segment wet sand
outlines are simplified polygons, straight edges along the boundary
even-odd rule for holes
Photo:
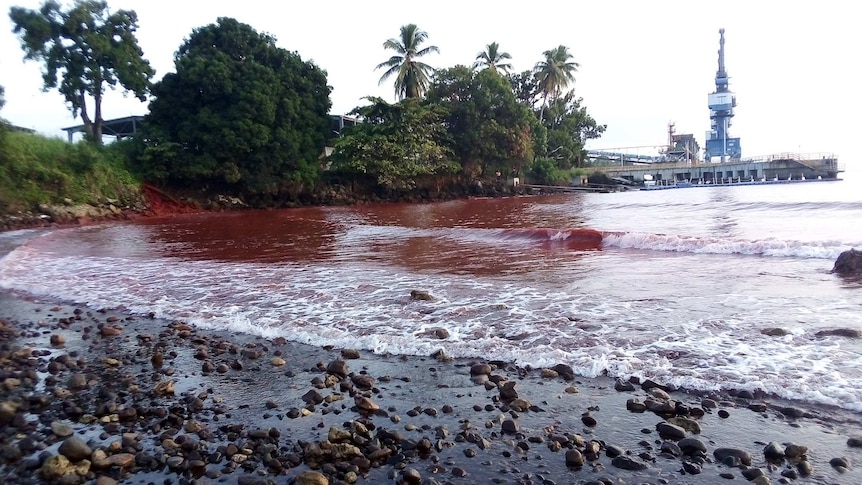
[[[763,396],[699,394],[569,375],[567,369],[522,369],[508,363],[452,360],[444,356],[408,357],[323,348],[193,328],[180,321],[171,322],[126,314],[118,309],[93,309],[0,292],[0,430],[0,481],[7,483],[425,483],[677,483],[710,484],[727,482],[854,484],[862,482],[861,415],[840,409],[782,401]]]

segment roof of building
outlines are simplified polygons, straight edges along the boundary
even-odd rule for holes
[[[136,133],[138,126],[140,126],[145,117],[136,115],[113,119],[103,121],[102,125],[103,135],[121,137],[131,136]],[[85,131],[85,125],[78,125],[61,129],[65,131],[70,135],[74,133]]]

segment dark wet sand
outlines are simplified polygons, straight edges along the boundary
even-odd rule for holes
[[[701,431],[684,433],[706,446],[706,452],[683,457],[661,452],[663,440],[655,427],[669,416],[627,410],[627,399],[646,400],[650,393],[640,387],[619,393],[612,379],[565,378],[539,369],[527,370],[496,362],[490,375],[471,376],[471,367],[479,362],[422,357],[380,356],[364,351],[327,369],[343,351],[191,328],[184,324],[48,301],[0,292],[2,378],[0,384],[0,411],[0,483],[41,483],[49,481],[44,468],[64,440],[52,431],[52,424],[66,423],[93,451],[86,470],[52,479],[64,483],[289,483],[312,466],[332,483],[572,483],[745,483],[744,469],[760,469],[766,478],[755,478],[753,483],[862,483],[862,449],[848,446],[848,438],[862,436],[861,415],[839,409],[775,400],[670,392],[670,399]],[[807,446],[804,457],[767,462],[762,450],[771,441]],[[751,466],[727,466],[713,452],[722,447],[744,450],[752,455]],[[296,483],[326,483],[318,474],[306,474]],[[323,402],[311,406],[302,399],[313,389]],[[172,395],[153,391],[167,381],[174,381]],[[567,466],[567,458],[577,461],[575,450],[585,459],[583,466]],[[63,336],[64,345],[51,345],[51,335]],[[587,411],[596,423],[588,427],[581,418]],[[153,368],[154,354],[163,355],[162,367]],[[647,467],[636,471],[621,469],[626,463]],[[103,337],[100,327],[123,328]],[[811,475],[792,478],[810,464]],[[514,383],[514,392],[502,390],[506,382]],[[284,359],[284,365],[273,365],[272,358]],[[631,460],[611,458],[618,453]]]

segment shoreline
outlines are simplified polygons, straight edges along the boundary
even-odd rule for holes
[[[323,348],[247,335],[198,329],[184,324],[77,306],[0,291],[0,359],[4,363],[0,407],[0,478],[16,483],[168,483],[206,483],[216,480],[232,483],[531,483],[715,483],[731,477],[758,483],[862,483],[862,416],[842,409],[737,394],[693,393],[569,375],[570,369],[522,369],[508,363],[375,354],[365,351]]]

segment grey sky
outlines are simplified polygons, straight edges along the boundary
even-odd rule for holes
[[[386,38],[397,37],[400,25],[415,23],[429,34],[428,45],[437,45],[442,53],[429,55],[426,62],[438,68],[471,63],[486,44],[496,40],[511,56],[516,71],[531,69],[545,50],[567,44],[581,65],[574,88],[595,118],[609,127],[602,139],[589,145],[594,149],[664,144],[669,120],[676,123],[678,133],[694,133],[701,145],[709,125],[707,101],[717,66],[718,28],[726,28],[727,69],[739,103],[731,134],[740,137],[745,157],[792,151],[837,153],[849,167],[860,150],[852,144],[859,126],[860,103],[856,88],[859,70],[856,3],[830,0],[815,2],[777,1],[580,1],[510,2],[458,1],[414,2],[329,0],[325,2],[109,0],[111,9],[134,9],[139,17],[138,38],[146,57],[157,71],[156,80],[173,68],[173,54],[194,28],[212,23],[220,16],[233,17],[277,38],[279,46],[312,60],[328,72],[334,112],[343,113],[362,103],[362,96],[375,95],[394,101],[392,84],[377,86],[381,72],[373,69],[390,55],[381,47]],[[38,9],[40,0],[0,0],[3,14],[0,31],[0,85],[5,86],[7,103],[0,115],[15,123],[51,135],[63,135],[59,128],[76,124],[57,91],[41,92],[40,64],[22,61],[23,54],[7,15],[12,4]],[[103,105],[105,118],[146,113],[146,104],[112,92]]]

